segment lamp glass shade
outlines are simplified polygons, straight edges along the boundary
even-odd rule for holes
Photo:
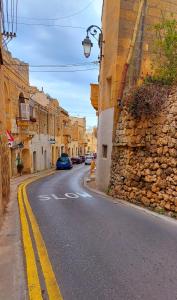
[[[90,39],[88,38],[90,37],[86,37],[83,41],[82,43],[84,50],[84,54],[87,59],[89,57],[91,53],[91,49],[93,45]]]

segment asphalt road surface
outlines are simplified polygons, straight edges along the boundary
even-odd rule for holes
[[[116,204],[105,197],[89,191],[83,187],[82,179],[89,167],[80,164],[69,171],[60,171],[53,175],[32,184],[27,189],[29,200],[44,239],[48,253],[51,262],[64,300],[139,300],[177,300],[177,224],[167,221],[130,206],[120,203]]]

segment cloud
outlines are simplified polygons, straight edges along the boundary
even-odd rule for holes
[[[63,26],[73,26],[71,27],[63,27],[39,26],[18,25],[17,39],[9,44],[10,51],[16,57],[31,64],[62,64],[85,63],[97,60],[99,52],[96,40],[93,40],[94,45],[91,57],[87,60],[83,55],[83,51],[81,43],[86,34],[86,28],[92,24],[100,26],[101,16],[102,0],[95,0],[84,10],[76,15],[76,12],[80,11],[91,2],[80,0],[75,1],[71,0],[64,1],[58,0],[45,1],[45,6],[43,0],[34,1],[28,0],[24,0],[20,2],[18,23],[45,24],[47,25],[56,24]],[[95,113],[90,103],[90,82],[97,82],[98,76],[98,70],[91,71],[70,73],[30,73],[30,80],[32,85],[37,85],[40,89],[43,85],[44,91],[59,99],[61,104],[71,113],[76,113],[87,117],[88,126],[92,126],[97,124]],[[86,67],[62,68],[62,70],[81,69],[92,68],[92,66],[84,66]],[[59,20],[45,20],[45,18],[51,19],[62,18]],[[83,27],[81,28],[71,28],[73,27]],[[73,17],[68,17],[72,15],[73,13]],[[29,18],[34,18],[33,20]]]

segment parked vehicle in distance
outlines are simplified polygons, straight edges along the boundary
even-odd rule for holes
[[[85,159],[85,165],[91,165],[91,163],[94,158],[94,156],[86,156]]]
[[[68,157],[70,156],[66,153],[61,153],[61,157]]]
[[[81,158],[79,157],[72,157],[71,160],[73,164],[81,164],[82,162]]]
[[[97,157],[97,153],[93,153],[94,159],[98,158]]]
[[[80,156],[81,161],[84,162],[85,162],[85,156],[81,155],[83,156]]]
[[[59,158],[58,159],[56,163],[56,170],[62,170],[71,169],[73,167],[71,159],[67,156],[62,156]]]

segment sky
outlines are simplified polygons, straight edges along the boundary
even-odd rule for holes
[[[32,65],[61,65],[89,63],[98,60],[99,50],[96,40],[92,37],[93,46],[90,58],[86,59],[83,54],[82,40],[86,37],[86,30],[91,24],[101,26],[101,20],[102,0],[52,0],[48,1],[40,0],[36,1],[26,0],[18,0],[18,14],[17,37],[12,40],[8,45],[9,52],[10,50],[13,56]],[[89,65],[57,68],[52,67],[38,68],[30,67],[30,84],[36,86],[40,89],[43,87],[45,93],[49,93],[51,97],[58,99],[61,106],[67,110],[72,115],[81,117],[85,116],[87,120],[87,128],[97,125],[97,120],[95,112],[90,103],[90,83],[98,83],[98,65],[94,64]],[[33,72],[39,70],[47,71],[59,70],[63,72]],[[77,70],[82,70],[91,69],[91,70],[75,72]],[[73,72],[67,72],[72,70]]]

